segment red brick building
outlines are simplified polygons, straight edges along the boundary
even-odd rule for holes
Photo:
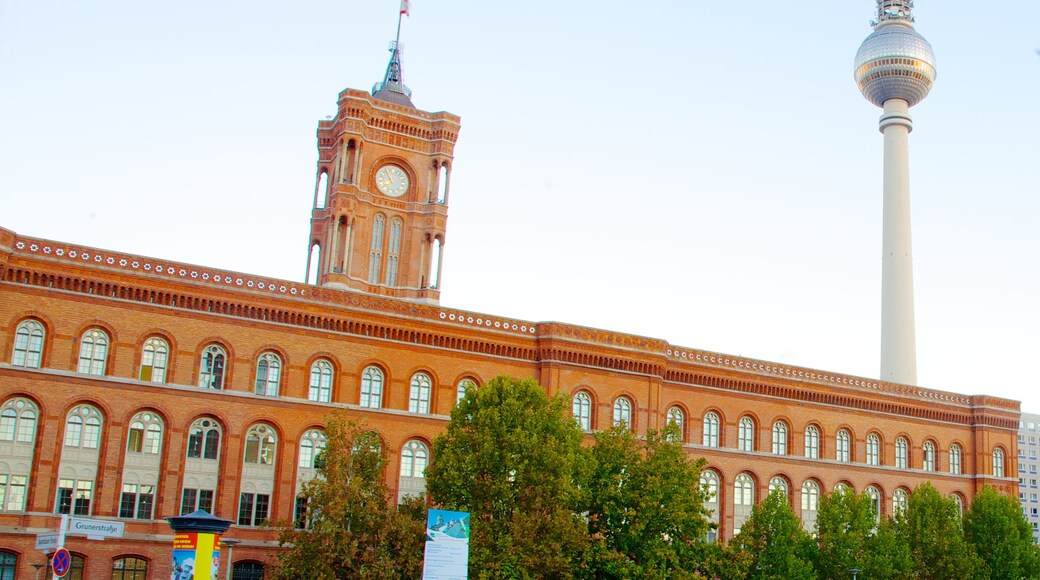
[[[416,110],[390,73],[376,95],[349,89],[340,94],[338,115],[319,124],[317,179],[312,217],[312,283],[292,282],[22,236],[0,228],[0,577],[30,578],[45,556],[34,549],[35,535],[56,529],[61,513],[122,521],[124,538],[99,541],[68,537],[80,578],[169,578],[172,534],[163,518],[202,508],[237,523],[225,536],[243,541],[234,550],[235,578],[254,578],[275,546],[275,534],[258,526],[262,520],[291,520],[300,483],[314,476],[313,459],[322,444],[322,418],[341,408],[377,430],[390,457],[384,478],[399,495],[421,492],[433,438],[444,429],[459,392],[499,374],[535,378],[552,394],[563,393],[572,400],[575,419],[590,432],[623,420],[638,432],[678,422],[690,455],[708,459],[702,482],[717,492],[711,506],[723,540],[732,536],[755,503],[777,485],[786,488],[796,513],[811,527],[817,497],[842,485],[877,495],[880,512],[890,513],[924,480],[965,505],[984,483],[1016,494],[1018,401],[960,395],[671,345],[666,341],[563,324],[525,321],[438,307],[440,249],[446,232],[448,185],[459,117]]]

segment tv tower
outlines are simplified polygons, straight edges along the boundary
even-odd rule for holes
[[[881,380],[913,385],[917,384],[909,184],[909,158],[908,137],[913,125],[908,109],[922,100],[930,91],[936,76],[935,57],[930,44],[913,28],[913,0],[877,0],[877,19],[872,24],[875,30],[862,42],[855,59],[855,80],[868,101],[884,109],[878,125],[884,139],[883,188],[882,324],[881,341]]]

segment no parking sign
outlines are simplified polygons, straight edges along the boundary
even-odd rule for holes
[[[72,563],[70,553],[64,548],[58,548],[54,554],[51,561],[52,569],[55,576],[63,577],[69,572]]]

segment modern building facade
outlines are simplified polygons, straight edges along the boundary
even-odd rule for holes
[[[1034,543],[1040,543],[1040,503],[1038,482],[1040,465],[1038,458],[1040,451],[1040,415],[1028,413],[1022,413],[1019,423],[1018,440],[1018,460],[1019,498],[1022,505],[1023,512],[1032,529]]]

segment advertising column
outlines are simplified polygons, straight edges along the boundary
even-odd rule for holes
[[[172,552],[172,571],[171,580],[217,580],[220,561],[220,535],[226,531],[232,522],[224,519],[215,517],[201,509],[188,515],[166,518],[175,533]]]

